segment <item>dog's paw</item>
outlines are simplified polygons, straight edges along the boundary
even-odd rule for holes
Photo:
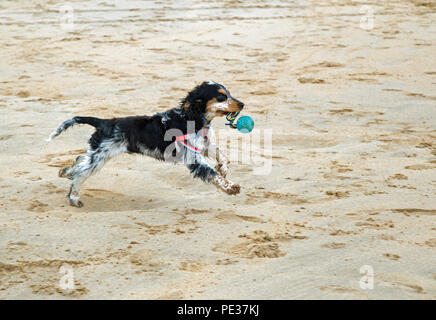
[[[239,184],[235,184],[231,181],[226,179],[219,175],[216,175],[213,180],[213,182],[217,187],[217,188],[230,195],[235,195],[239,193],[241,188]]]
[[[70,205],[78,208],[84,207],[82,206],[84,205],[82,201],[78,200],[74,200],[70,199],[69,201]]]
[[[66,178],[71,180],[72,179],[71,172],[69,172],[69,168],[63,168],[61,169],[60,169],[58,173],[59,177],[64,178]]]
[[[227,194],[231,195],[235,195],[240,193],[240,190],[241,188],[239,184],[235,184],[233,185],[229,188],[226,191]]]
[[[66,177],[66,174],[67,168],[63,168],[59,170],[58,175],[60,177],[64,177],[62,178]]]

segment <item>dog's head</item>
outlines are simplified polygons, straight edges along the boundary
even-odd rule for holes
[[[233,97],[232,97],[227,89],[223,86],[210,80],[209,82],[204,82],[193,89],[181,102],[181,106],[186,112],[196,116],[200,115],[205,119],[209,121],[218,116],[224,116],[231,112],[237,112],[242,110],[245,104]]]

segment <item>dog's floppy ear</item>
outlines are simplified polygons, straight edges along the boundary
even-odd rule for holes
[[[192,98],[189,93],[185,98],[180,101],[180,107],[186,111],[190,109],[193,101]]]
[[[184,109],[185,110],[189,110],[194,101],[196,96],[198,96],[199,86],[198,86],[193,89],[193,90],[189,92],[185,98],[181,100],[180,105],[180,107]]]
[[[204,113],[206,109],[206,105],[203,98],[197,98],[189,102],[189,107],[187,110],[187,111],[191,116],[196,117],[196,116],[204,114]]]
[[[183,99],[180,103],[180,107],[185,110],[188,110],[190,107],[190,103],[185,99]]]
[[[202,95],[202,85],[198,85],[190,92],[188,94],[180,103],[180,107],[184,109],[187,112],[193,115],[198,114],[204,113],[206,109],[206,102],[203,96]]]

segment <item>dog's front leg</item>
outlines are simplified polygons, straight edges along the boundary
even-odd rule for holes
[[[220,189],[230,195],[235,195],[239,193],[240,193],[240,185],[233,182],[228,179],[227,179],[219,174],[217,174],[213,179],[213,183]]]
[[[219,189],[225,192],[230,195],[234,195],[240,193],[240,186],[233,182],[223,176],[209,165],[206,161],[203,156],[197,156],[194,163],[188,164],[188,167],[193,175],[201,179],[206,182],[212,183]]]
[[[225,178],[227,175],[228,170],[229,162],[226,156],[221,151],[217,146],[216,151],[216,158],[217,164],[216,169],[221,175],[221,176]]]
[[[214,157],[217,162],[217,166],[216,164],[215,169],[224,179],[227,175],[228,170],[229,162],[227,158],[223,152],[214,144],[210,145],[206,152],[206,156],[209,157],[213,158]]]

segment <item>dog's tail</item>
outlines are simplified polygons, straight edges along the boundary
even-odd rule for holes
[[[87,124],[93,126],[97,128],[101,127],[104,121],[105,120],[93,117],[74,117],[74,118],[64,121],[56,130],[51,133],[49,137],[46,141],[49,142],[56,137],[69,128],[77,124]]]

